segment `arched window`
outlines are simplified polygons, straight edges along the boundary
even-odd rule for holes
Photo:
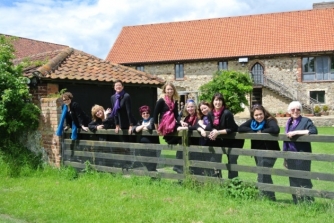
[[[251,70],[252,77],[255,84],[261,84],[262,86],[263,82],[263,78],[264,70],[263,66],[259,63],[258,63],[254,64],[254,65]]]

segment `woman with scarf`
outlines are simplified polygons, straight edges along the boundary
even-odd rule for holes
[[[178,108],[177,101],[179,96],[174,85],[170,82],[166,82],[162,89],[162,93],[161,98],[157,101],[154,112],[154,122],[155,128],[158,134],[162,136],[167,143],[168,144],[173,144],[175,145],[179,143],[179,137],[173,136],[168,136],[168,134],[176,131],[179,124],[177,118],[178,120]],[[174,170],[179,172],[182,170]]]
[[[191,99],[190,99],[186,102],[184,114],[185,117],[183,121],[180,121],[180,125],[177,129],[177,131],[186,130],[187,130],[191,131],[196,130],[198,120],[197,107],[195,102]],[[201,160],[200,157],[201,157],[201,153],[195,152],[190,152],[189,155],[189,160]],[[190,169],[191,173],[198,175],[202,174],[202,170],[201,168],[191,167]],[[189,144],[192,145],[199,145],[199,139],[196,137],[190,137],[189,140]],[[179,173],[179,172],[183,173],[183,169],[182,166],[174,166],[174,170]],[[181,151],[177,151],[176,156],[176,158],[181,159],[183,159],[183,152]]]
[[[302,135],[317,134],[317,129],[309,118],[301,116],[302,108],[302,104],[298,101],[292,101],[288,107],[288,111],[291,115],[287,122],[285,129],[286,137],[292,138],[297,135]],[[283,150],[291,152],[304,152],[311,153],[312,151],[310,142],[301,142],[283,141]],[[285,167],[292,170],[296,170],[311,171],[311,160],[286,159],[284,163]],[[313,187],[312,183],[310,179],[304,179],[293,177],[289,177],[290,186],[295,187],[311,188]],[[294,194],[292,195],[294,203],[298,203],[300,201],[314,201],[313,197],[303,195],[298,197]]]
[[[124,87],[122,81],[116,80],[114,83],[115,94],[111,96],[111,105],[113,110],[110,115],[110,118],[113,118],[115,123],[115,134],[119,133],[119,129],[128,130],[128,135],[119,135],[119,142],[135,142],[135,137],[131,137],[132,128],[136,122],[132,114],[131,109],[131,98],[129,94],[124,91]],[[130,149],[118,148],[113,148],[114,153],[124,154],[129,155],[130,153]],[[120,161],[120,164],[116,164],[116,166],[121,165],[125,168],[132,168],[132,163],[127,161],[127,162]]]
[[[241,133],[262,133],[279,134],[280,129],[275,118],[262,106],[256,103],[251,109],[250,114],[251,118],[241,125],[238,130]],[[278,151],[280,150],[278,141],[251,140],[251,149],[268,150],[274,150]],[[263,157],[259,156],[255,156],[255,161],[257,166],[262,167],[266,167],[273,168],[277,158]],[[258,173],[257,181],[260,183],[274,184],[273,183],[271,175],[263,174]],[[262,195],[274,201],[276,200],[274,192],[268,191],[261,191]]]
[[[77,130],[81,130],[88,131],[88,125],[90,121],[90,119],[87,114],[83,111],[77,102],[71,101],[73,100],[73,96],[71,92],[67,92],[63,93],[62,98],[63,102],[61,119],[56,133],[57,136],[61,136],[64,129],[65,132],[68,128],[72,128],[72,132],[71,139],[76,141],[77,137]],[[65,127],[64,128],[64,123],[65,119],[66,121]]]
[[[147,131],[151,133],[154,129],[155,130],[154,120],[150,115],[150,107],[146,105],[142,105],[139,109],[140,114],[142,118],[138,123],[134,126],[132,131],[135,133],[138,133],[143,131]],[[159,144],[159,137],[157,136],[153,136],[141,135],[139,141],[139,143]],[[151,150],[147,149],[147,150],[142,149],[138,151],[138,155],[142,156],[151,157],[159,157],[160,155],[161,150]],[[157,163],[150,163],[144,162],[143,164],[147,169],[149,171],[156,171]]]
[[[211,104],[213,109],[208,115],[209,122],[211,125],[207,128],[210,132],[208,138],[213,141],[209,142],[212,146],[223,147],[238,148],[242,148],[245,140],[225,139],[217,138],[218,135],[225,134],[230,134],[238,131],[238,126],[235,121],[232,112],[227,108],[225,100],[221,93],[215,93],[211,100]],[[210,159],[214,162],[222,163],[222,154],[212,154]],[[228,155],[228,164],[237,164],[238,155]],[[228,170],[228,178],[230,179],[238,177],[238,172]],[[215,176],[221,177],[221,170],[216,170]]]

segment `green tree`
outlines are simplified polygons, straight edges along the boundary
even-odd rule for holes
[[[22,67],[20,66],[14,66],[12,61],[14,58],[14,48],[12,44],[12,39],[11,39],[0,34],[0,92],[1,96],[0,101],[0,133],[1,137],[0,144],[0,151],[5,159],[15,161],[14,166],[19,164],[15,160],[22,154],[24,154],[24,145],[17,140],[27,131],[33,131],[37,129],[39,121],[40,109],[31,102],[32,97],[27,86],[27,78],[23,76]]]
[[[214,74],[213,80],[205,84],[200,87],[200,99],[210,102],[212,97],[215,93],[222,93],[231,112],[235,114],[244,110],[241,105],[248,105],[248,102],[246,98],[246,94],[252,91],[253,87],[253,83],[249,75],[249,74],[239,72],[235,71],[219,71]]]

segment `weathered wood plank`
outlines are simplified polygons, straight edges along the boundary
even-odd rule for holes
[[[218,137],[222,138],[231,139],[251,139],[260,140],[281,141],[285,141],[306,142],[334,142],[334,136],[330,135],[310,135],[296,136],[291,139],[284,134],[280,134],[256,133],[233,133],[226,135],[219,135]],[[102,135],[128,135],[128,130],[124,131],[120,130],[118,134],[115,133],[114,129],[109,129],[107,130],[99,130],[95,133],[82,131],[78,134]],[[155,130],[151,133],[144,131],[144,132],[135,134],[138,135],[158,136]],[[187,133],[191,137],[195,137],[197,138],[202,136],[196,131]],[[177,132],[167,135],[173,136],[177,136],[182,137],[183,131],[179,131],[181,132]],[[69,130],[65,133],[68,138],[71,131]],[[207,136],[209,133],[207,131]]]
[[[152,144],[132,143],[115,142],[107,141],[98,141],[82,140],[78,140],[75,142],[75,146],[90,146],[95,148],[104,147],[115,147],[120,148],[139,149],[143,149],[162,150],[166,150],[183,151],[183,147],[179,145],[170,145]],[[67,139],[66,139],[64,145],[65,143],[66,148],[64,149],[70,149],[70,145],[74,144],[73,140]]]
[[[182,180],[184,179],[184,175],[182,174],[171,173],[159,172],[151,172],[143,170],[129,169],[125,169],[113,167],[101,166],[95,165],[91,165],[93,168],[99,171],[107,172],[112,173],[120,173],[126,175],[148,176],[160,178],[165,178],[169,179]],[[83,169],[87,166],[86,165],[81,163],[75,162],[65,161],[65,164],[74,167],[74,168]]]
[[[329,173],[313,172],[296,170],[282,169],[264,167],[250,166],[243,165],[237,164],[228,164],[210,163],[210,166],[206,164],[210,162],[198,161],[194,161],[190,160],[190,166],[193,167],[211,168],[213,167],[219,169],[225,170],[229,170],[243,172],[247,172],[256,174],[260,173],[261,174],[273,175],[289,177],[293,177],[307,179],[313,179],[317,180],[330,181],[334,182],[334,172],[333,174]]]
[[[163,164],[170,165],[183,165],[183,160],[178,159],[164,158],[159,158],[147,157],[130,155],[126,155],[109,153],[99,153],[84,151],[74,151],[74,154],[72,151],[66,150],[63,155],[74,157],[72,156],[77,156],[89,158],[102,158],[108,160],[120,160],[124,161],[141,162],[154,161],[153,163]]]
[[[291,159],[297,159],[306,160],[321,161],[334,162],[334,154],[325,154],[307,153],[301,152],[295,153],[297,152],[277,151],[264,150],[250,149],[244,149],[236,148],[220,147],[190,146],[188,150],[190,151],[188,152],[197,152],[210,153],[223,154],[251,156],[266,157],[280,158]]]

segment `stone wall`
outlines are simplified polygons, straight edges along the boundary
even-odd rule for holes
[[[289,57],[273,57],[258,59],[249,59],[248,63],[239,63],[237,59],[228,60],[228,69],[244,72],[250,72],[255,63],[260,63],[264,68],[264,75],[286,86],[294,95],[303,94],[309,96],[311,91],[325,91],[325,104],[329,105],[330,109],[333,110],[334,98],[334,86],[332,81],[324,82],[302,82],[301,65],[301,58],[293,56]],[[175,80],[175,64],[153,64],[144,66],[145,72],[155,75],[168,81],[173,81],[178,91],[198,92],[200,86],[212,80],[213,74],[218,70],[218,61],[204,61],[200,62],[190,62],[184,63],[184,79],[180,80]],[[262,92],[263,105],[272,112],[285,111],[288,105],[291,101],[263,87]],[[245,110],[245,114],[247,114],[249,110]]]

